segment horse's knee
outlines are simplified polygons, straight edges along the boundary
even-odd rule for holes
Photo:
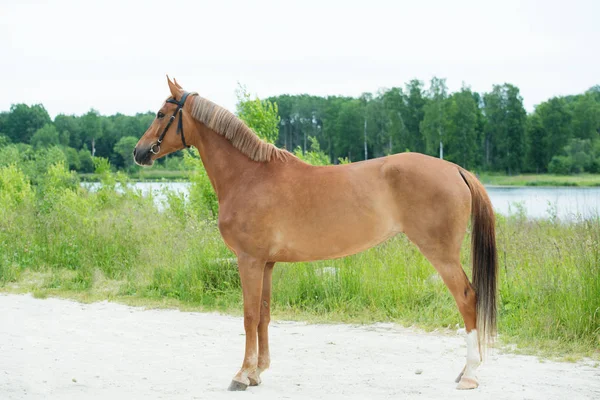
[[[269,313],[261,313],[259,324],[259,326],[267,325],[269,324],[271,319]]]
[[[476,318],[476,293],[464,272],[459,262],[451,263],[439,263],[434,265],[440,274],[444,282],[453,296],[465,323],[465,326],[468,331],[475,328]]]
[[[244,316],[244,326],[246,330],[252,329],[256,330],[259,324],[261,319],[259,315],[257,313],[251,312],[246,312]]]

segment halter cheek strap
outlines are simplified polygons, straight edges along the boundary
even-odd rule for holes
[[[198,95],[194,92],[190,93],[185,91],[179,102],[174,97],[166,100],[167,103],[176,104],[177,108],[171,116],[168,122],[163,131],[159,137],[156,143],[151,146],[150,152],[157,155],[160,151],[160,146],[165,136],[171,125],[177,116],[179,116],[176,134],[181,135],[182,143],[186,149],[189,147],[186,143],[183,128],[183,118],[182,113],[185,102],[190,95]]]

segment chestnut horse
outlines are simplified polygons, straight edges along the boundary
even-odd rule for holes
[[[171,95],[158,112],[156,118],[134,148],[134,159],[140,165],[151,165],[154,160],[191,145],[198,149],[209,178],[218,198],[219,208],[218,226],[224,241],[237,257],[244,302],[245,354],[241,368],[233,378],[229,390],[245,390],[247,386],[261,384],[260,375],[270,364],[268,329],[270,319],[271,279],[275,263],[320,260],[348,256],[372,247],[400,233],[404,233],[433,265],[454,297],[465,324],[467,347],[466,365],[457,379],[459,389],[470,389],[479,386],[474,372],[481,362],[480,350],[495,336],[497,260],[493,209],[484,187],[471,173],[452,163],[417,153],[404,153],[339,166],[310,166],[286,151],[262,141],[235,115],[194,93],[185,92],[178,83],[167,78]],[[473,285],[469,281],[462,268],[459,254],[470,216],[472,220]]]

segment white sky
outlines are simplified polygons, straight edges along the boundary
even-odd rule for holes
[[[432,76],[446,77],[450,91],[459,90],[463,81],[479,92],[490,91],[493,84],[512,83],[520,88],[527,109],[553,96],[579,93],[600,82],[600,1],[483,1],[390,1],[364,0],[242,1],[216,0],[171,1],[0,0],[0,111],[8,110],[12,103],[43,103],[53,118],[58,113],[83,114],[93,107],[104,114],[156,111],[168,93],[165,74],[175,77],[184,87],[232,110],[235,106],[235,90],[238,80],[260,97],[280,94],[355,95],[385,87],[401,86],[414,77],[428,82]]]

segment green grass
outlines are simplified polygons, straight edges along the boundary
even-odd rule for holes
[[[596,187],[600,186],[600,174],[591,174],[563,175],[541,174],[529,174],[509,176],[508,175],[488,173],[477,174],[479,178],[485,185],[512,186],[564,186],[587,187]]]
[[[170,194],[165,210],[158,212],[151,198],[143,198],[136,191],[114,192],[114,177],[103,175],[103,188],[91,194],[78,186],[65,171],[49,171],[42,191],[28,186],[17,168],[0,168],[0,290],[8,292],[32,292],[36,297],[61,296],[86,301],[107,299],[131,304],[233,313],[240,315],[242,307],[241,291],[235,260],[221,239],[215,222],[199,217],[207,214],[197,204],[184,202],[180,195]],[[600,360],[600,219],[565,224],[559,221],[529,220],[517,215],[509,218],[498,216],[497,226],[500,267],[499,294],[499,330],[501,343],[515,345],[517,351],[571,359],[587,356]],[[453,299],[432,266],[403,235],[362,253],[342,259],[310,263],[278,264],[275,269],[273,283],[273,318],[306,320],[316,322],[358,322],[393,321],[426,329],[454,328],[462,322]],[[463,246],[462,261],[470,275],[470,245],[468,236]]]

